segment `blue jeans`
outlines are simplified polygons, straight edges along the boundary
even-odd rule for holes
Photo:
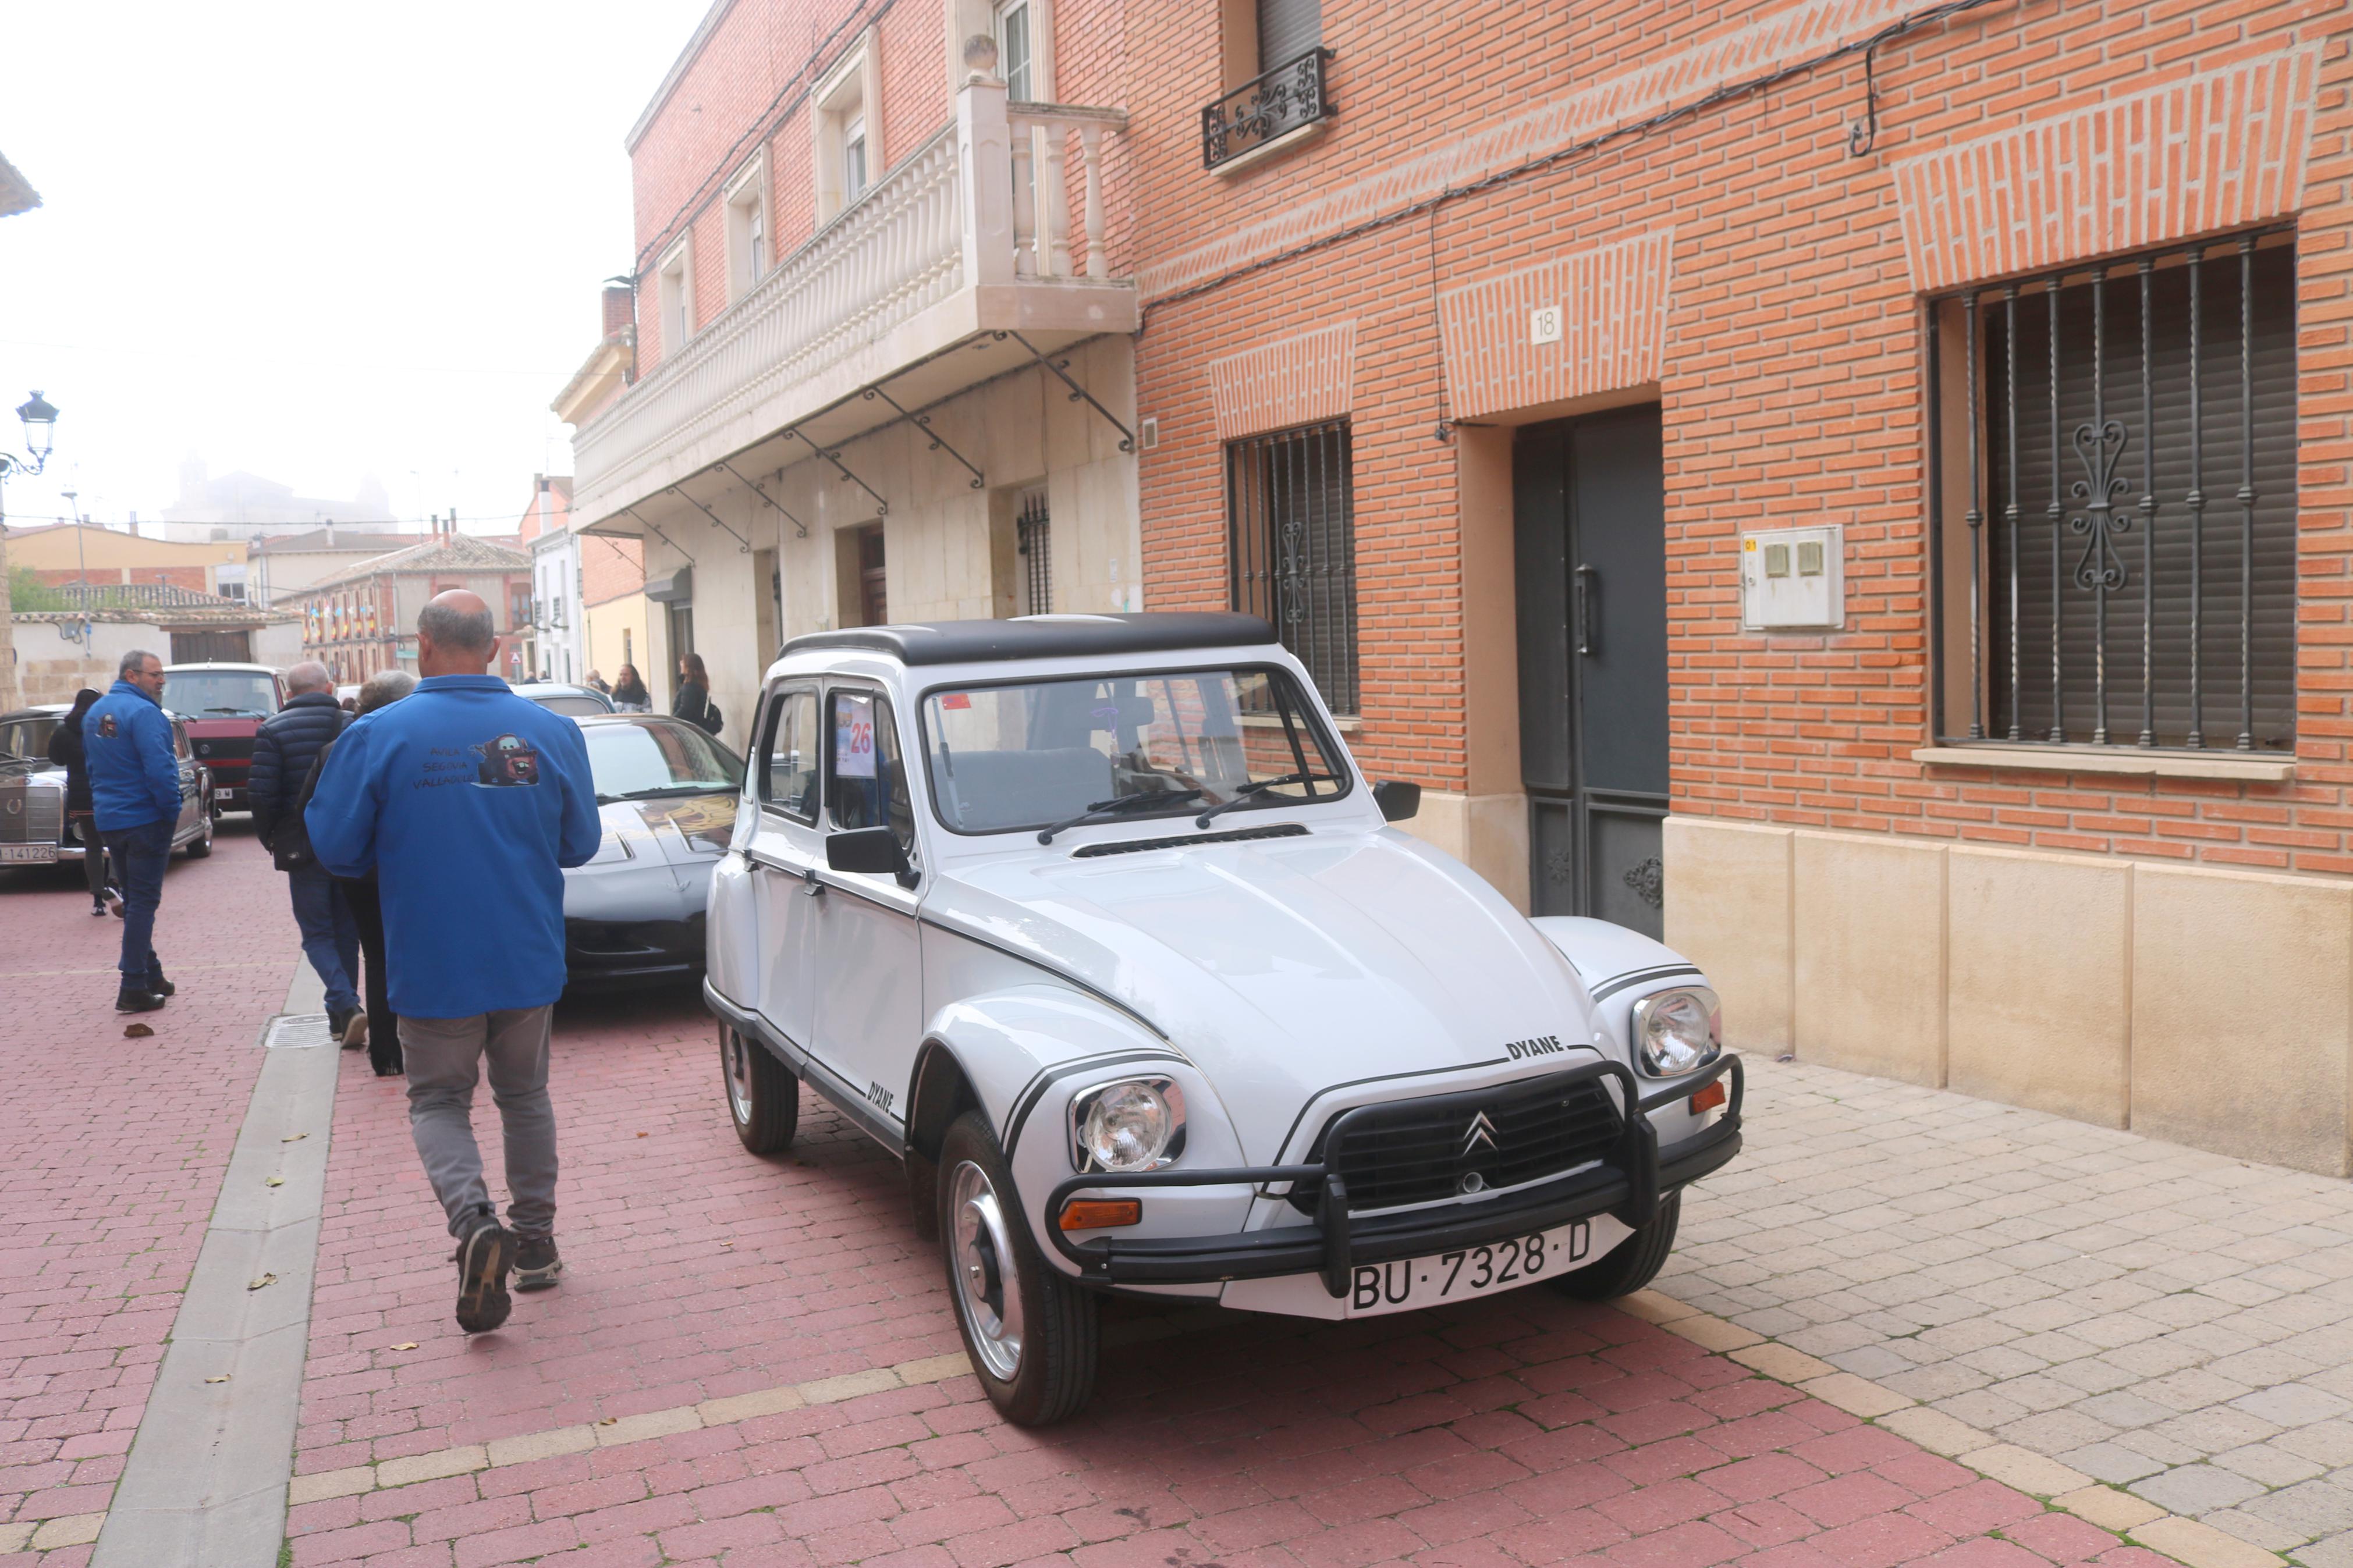
[[[344,1013],[360,1005],[352,977],[359,972],[359,931],[343,891],[324,869],[314,864],[288,872],[292,908],[301,931],[302,950],[324,985],[325,1004],[331,1013]]]
[[[160,819],[131,828],[104,832],[103,837],[121,879],[125,905],[120,965],[123,988],[149,988],[162,972],[153,946],[153,929],[172,845],[173,821]]]

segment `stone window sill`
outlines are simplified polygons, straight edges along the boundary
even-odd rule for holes
[[[2237,754],[2201,755],[2115,747],[1986,744],[1924,747],[1910,752],[1911,760],[1929,766],[2024,770],[2154,777],[2208,779],[2262,784],[2289,783],[2295,779],[2294,759]]]

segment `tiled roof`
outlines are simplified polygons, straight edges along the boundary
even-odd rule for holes
[[[388,574],[484,571],[529,572],[531,558],[518,549],[462,534],[431,537],[405,548],[359,563],[340,575],[300,592],[312,593]]]

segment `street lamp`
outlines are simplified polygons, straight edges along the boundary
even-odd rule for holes
[[[54,426],[59,412],[37,390],[16,411],[25,429],[27,458],[0,448],[0,712],[16,709],[22,702],[16,681],[10,591],[11,581],[5,552],[5,480],[17,475],[40,475],[52,450]]]

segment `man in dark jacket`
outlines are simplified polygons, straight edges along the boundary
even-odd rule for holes
[[[103,917],[111,908],[119,917],[124,911],[121,896],[107,876],[107,852],[96,829],[81,730],[83,719],[101,697],[95,689],[84,689],[77,692],[73,708],[54,728],[47,747],[47,758],[66,770],[67,786],[66,812],[75,836],[83,847],[83,865],[95,916]]]
[[[295,665],[286,674],[289,697],[283,708],[259,728],[254,743],[248,797],[258,836],[271,851],[276,867],[288,874],[290,897],[306,955],[323,984],[331,1030],[340,1043],[357,1045],[364,1021],[353,981],[359,971],[359,931],[345,895],[314,855],[295,800],[322,748],[335,738],[350,718],[332,697],[332,679],[323,665],[313,661]]]
[[[166,679],[159,656],[135,648],[122,656],[112,689],[83,718],[83,738],[95,822],[122,879],[126,908],[121,953],[117,1011],[142,1012],[161,1008],[176,989],[164,976],[153,945],[153,928],[174,831],[184,800],[171,721],[160,704]]]

